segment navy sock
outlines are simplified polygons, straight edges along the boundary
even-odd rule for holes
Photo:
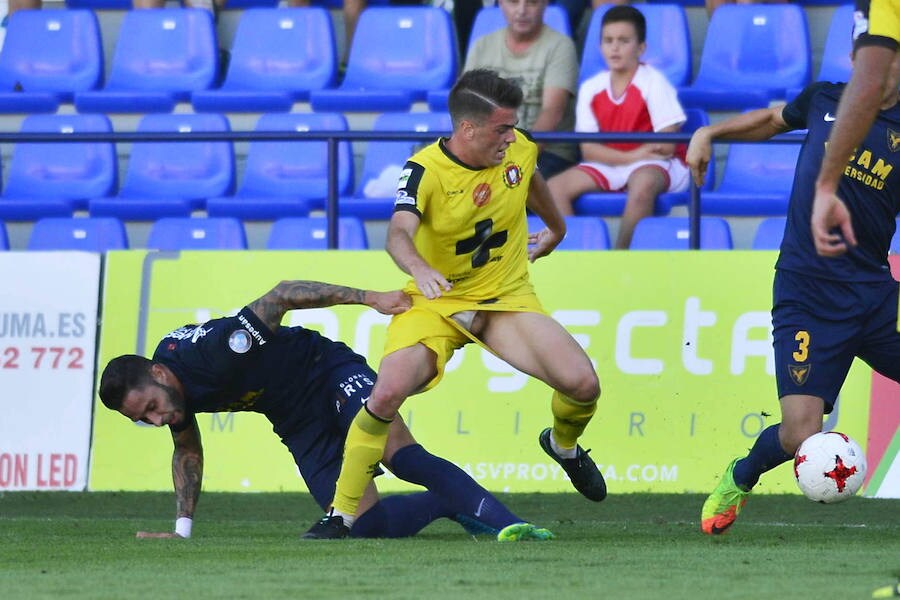
[[[778,434],[780,423],[767,428],[760,434],[747,457],[741,459],[736,462],[733,472],[734,482],[743,489],[749,490],[757,483],[762,473],[766,472],[791,459],[792,455],[784,451],[779,440]]]
[[[432,491],[411,494],[395,495],[384,498],[356,519],[350,533],[351,537],[370,538],[400,538],[414,535],[436,519],[443,517],[451,518],[453,514]]]
[[[454,514],[456,519],[471,533],[495,533],[510,524],[524,522],[521,518],[512,513],[493,495],[478,484],[460,468],[446,460],[431,454],[417,443],[400,449],[392,457],[390,467],[393,473],[401,479],[423,486],[439,496],[442,501]]]

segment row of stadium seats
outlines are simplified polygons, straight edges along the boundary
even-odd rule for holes
[[[227,140],[188,142],[135,142],[132,146],[121,186],[117,185],[118,161],[113,142],[18,143],[13,146],[0,203],[0,220],[29,221],[50,216],[71,216],[82,210],[94,216],[111,216],[131,221],[150,220],[168,216],[188,216],[199,209],[211,216],[229,216],[247,220],[270,220],[290,216],[305,216],[324,207],[328,189],[328,157],[326,141],[250,141],[241,180],[238,186],[233,143]],[[392,141],[374,140],[367,143],[360,181],[354,192],[354,170],[350,141],[338,142],[338,186],[342,214],[367,219],[387,219],[391,214],[398,176],[407,158],[412,154],[415,141]],[[346,118],[340,113],[273,113],[260,116],[256,130],[270,132],[307,132],[347,130]],[[149,114],[141,119],[136,132],[228,132],[229,121],[220,114]],[[112,132],[110,121],[105,115],[31,115],[22,120],[22,133],[69,133]],[[375,131],[446,132],[452,128],[447,113],[384,113],[374,122]]]
[[[428,102],[432,110],[446,110],[446,96],[460,68],[453,23],[445,9],[424,6],[372,6],[361,14],[343,77],[339,82],[335,38],[329,13],[323,7],[247,9],[240,16],[224,81],[217,89],[220,64],[215,25],[209,11],[197,9],[128,10],[122,21],[108,77],[104,77],[101,37],[96,17],[91,10],[18,11],[11,16],[0,62],[0,113],[55,112],[61,103],[72,103],[79,112],[128,113],[171,112],[178,102],[191,102],[197,112],[285,112],[297,102],[309,102],[315,111],[362,112],[406,111],[416,102]],[[714,13],[707,30],[698,72],[692,79],[691,39],[684,8],[677,4],[641,4],[648,21],[646,61],[662,70],[678,89],[683,105],[721,111],[768,105],[771,100],[787,98],[811,81],[812,59],[806,14],[801,6],[786,4],[725,5]],[[849,71],[849,33],[853,8],[847,4],[834,11],[818,79],[845,80]],[[581,61],[581,80],[606,67],[598,48],[600,21],[608,5],[593,12]],[[473,38],[504,25],[498,7],[482,9],[473,29]],[[547,12],[547,23],[568,33],[567,22],[560,8],[553,4]]]
[[[328,157],[326,141],[252,141],[248,144],[243,171],[238,183],[234,144],[228,141],[166,142],[133,142],[122,182],[118,185],[118,159],[114,142],[17,143],[13,146],[0,199],[0,220],[31,221],[50,216],[68,217],[85,210],[92,216],[111,216],[134,222],[172,216],[188,216],[196,211],[248,220],[268,221],[287,216],[307,216],[311,211],[323,209],[328,192]],[[707,181],[700,190],[704,215],[785,215],[800,144],[731,144],[718,187],[714,186],[715,164],[709,166]],[[368,140],[357,184],[350,141],[339,141],[337,180],[341,215],[370,220],[390,218],[399,173],[417,141]],[[229,132],[229,120],[221,114],[149,114],[140,119],[137,133]],[[29,115],[22,121],[21,132],[31,134],[111,133],[112,127],[106,115]],[[260,116],[255,129],[261,132],[346,131],[346,118],[340,113],[273,113]],[[374,131],[445,132],[452,128],[448,113],[383,113],[374,120]],[[621,216],[626,200],[625,193],[593,193],[584,195],[575,202],[576,215]],[[656,214],[667,215],[674,206],[687,205],[689,192],[663,194],[657,199]],[[706,112],[690,108],[684,130],[690,132],[710,121]]]
[[[75,250],[97,252],[126,249],[130,246],[124,222],[114,217],[58,218],[51,217],[35,221],[28,240],[27,250]],[[151,226],[146,248],[164,251],[228,249],[248,249],[248,244],[244,226],[237,218],[165,218],[155,221]],[[266,246],[269,250],[323,250],[327,248],[327,220],[323,217],[289,217],[273,221]],[[362,250],[368,248],[367,235],[362,221],[353,217],[340,217],[338,228],[339,250]],[[0,222],[0,249],[9,249],[5,228]]]
[[[100,252],[130,248],[123,221],[110,217],[91,218],[47,218],[36,221],[30,235],[27,248],[31,250],[76,250]],[[163,218],[152,223],[146,247],[164,251],[189,250],[248,249],[243,223],[239,219],[210,217],[206,218]],[[327,223],[324,217],[281,218],[273,222],[266,244],[266,249],[322,250],[327,248]],[[655,249],[688,250],[689,219],[681,217],[650,217],[639,222],[630,249]],[[608,229],[605,220],[595,217],[567,217],[568,233],[559,250],[607,250],[611,248]],[[731,230],[727,220],[717,217],[701,217],[701,249],[733,249]],[[364,223],[353,217],[340,217],[338,228],[339,249],[360,250],[369,248]],[[771,217],[760,222],[752,244],[752,249],[777,249],[781,241],[785,217]],[[9,248],[5,227],[0,221],[0,249],[5,250]],[[540,230],[544,224],[536,217],[528,217],[528,225],[531,232]]]

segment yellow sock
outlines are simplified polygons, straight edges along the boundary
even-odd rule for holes
[[[553,428],[553,437],[560,448],[571,449],[577,445],[577,439],[581,436],[596,410],[596,402],[586,403],[580,403],[554,390],[551,405],[551,409],[554,417]]]
[[[335,510],[348,515],[355,515],[360,501],[365,490],[372,478],[375,467],[382,458],[387,440],[390,423],[373,416],[364,406],[357,414],[350,426],[345,443],[343,463],[337,483],[333,506]]]

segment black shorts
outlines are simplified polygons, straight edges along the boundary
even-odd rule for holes
[[[370,395],[376,379],[376,373],[364,363],[348,363],[338,367],[332,372],[327,384],[322,391],[323,399],[315,406],[316,418],[310,420],[299,430],[281,439],[287,446],[311,494],[323,510],[331,504],[341,466],[345,439],[351,423],[358,412]]]
[[[805,276],[794,272],[779,270],[775,274],[773,294],[774,298],[772,314],[776,376],[779,397],[798,394],[821,397],[825,403],[825,412],[830,414],[854,358],[859,357],[880,373],[896,381],[900,381],[900,335],[897,331],[898,284],[891,280],[876,282],[840,282]]]

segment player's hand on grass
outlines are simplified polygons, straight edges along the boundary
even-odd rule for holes
[[[549,255],[558,245],[562,240],[564,236],[557,235],[548,228],[529,234],[528,241],[529,245],[528,250],[528,259],[532,263],[539,258]]]
[[[415,270],[411,273],[414,278],[417,287],[424,296],[429,299],[434,299],[442,296],[442,291],[449,291],[453,285],[449,283],[443,275],[429,266],[426,266]]]
[[[389,315],[397,314],[407,311],[411,306],[411,299],[404,291],[397,290],[386,292],[368,291],[366,294],[366,304],[377,311],[382,314]]]
[[[848,250],[848,246],[856,246],[857,241],[853,230],[851,216],[844,202],[833,193],[817,189],[812,211],[811,226],[813,239],[816,250],[819,255],[827,257],[834,257],[842,255]]]
[[[136,534],[136,538],[141,539],[150,539],[169,538],[184,539],[179,534],[172,532],[154,532],[138,531]]]

